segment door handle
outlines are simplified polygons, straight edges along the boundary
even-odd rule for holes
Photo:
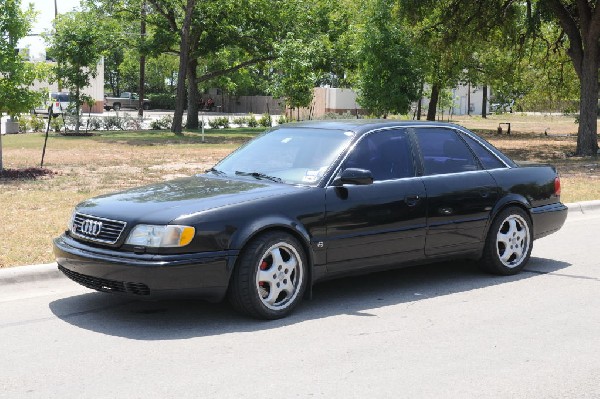
[[[418,195],[409,195],[411,196],[406,196],[405,199],[406,204],[410,207],[414,207],[415,206],[419,203],[420,199],[420,196]]]

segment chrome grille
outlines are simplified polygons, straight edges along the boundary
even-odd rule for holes
[[[125,222],[113,220],[77,213],[76,213],[71,227],[71,231],[75,236],[83,238],[90,241],[109,244],[115,244],[118,240],[126,226]]]

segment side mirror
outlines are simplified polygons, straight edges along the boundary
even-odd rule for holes
[[[345,184],[356,185],[367,185],[372,184],[374,180],[372,174],[370,170],[354,168],[349,168],[342,171],[340,175],[334,179],[333,184],[335,186],[341,186]]]

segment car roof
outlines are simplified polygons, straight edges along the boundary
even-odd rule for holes
[[[277,128],[309,128],[329,130],[337,130],[352,131],[360,135],[361,134],[374,130],[395,127],[433,126],[440,127],[448,127],[465,129],[461,126],[449,123],[428,121],[423,121],[413,120],[409,121],[395,120],[373,119],[342,119],[338,120],[319,120],[296,122],[289,123],[281,125]]]

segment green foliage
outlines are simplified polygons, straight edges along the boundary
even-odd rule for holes
[[[89,130],[97,131],[101,129],[103,126],[103,118],[95,117],[90,117],[92,118],[88,118],[87,125]]]
[[[367,19],[359,52],[360,63],[358,73],[358,102],[370,112],[380,116],[386,116],[391,113],[403,114],[407,112],[412,101],[417,100],[419,89],[419,67],[411,48],[412,48],[408,35],[391,18],[392,0],[377,0]]]
[[[81,90],[89,85],[90,79],[97,76],[97,65],[101,59],[102,55],[109,46],[106,40],[107,36],[102,21],[95,18],[95,13],[85,12],[73,12],[62,14],[55,19],[52,32],[45,37],[49,45],[48,55],[58,61],[53,69],[55,77],[68,90],[75,105],[74,117],[79,118],[79,111],[86,100]],[[79,121],[74,129],[79,132]]]
[[[218,117],[216,118],[210,119],[208,122],[209,126],[214,129],[225,128],[229,128],[229,118],[227,117]]]
[[[41,71],[32,64],[24,60],[16,50],[17,42],[28,33],[35,15],[31,6],[25,11],[21,10],[21,0],[4,0],[2,4],[0,15],[0,115],[7,114],[15,116],[22,112],[26,112],[42,102],[43,94],[30,88],[34,81],[41,78]]]
[[[151,121],[150,125],[151,129],[156,130],[169,130],[172,128],[173,120],[173,116],[171,115],[166,115],[156,120]]]
[[[255,116],[254,115],[250,115],[247,120],[247,123],[248,127],[255,128],[253,127],[258,127],[258,121],[257,121]]]
[[[264,114],[259,118],[258,123],[259,125],[263,127],[271,127],[272,125],[272,120],[270,115],[268,114]]]
[[[63,118],[52,118],[50,121],[50,129],[57,133],[64,129],[65,129],[64,123],[62,119]]]
[[[232,122],[239,127],[247,126],[248,124],[248,119],[249,118],[241,116],[243,117],[234,117]]]
[[[280,115],[278,119],[278,125],[284,124],[289,122],[289,121],[286,116],[287,115]]]
[[[150,94],[146,96],[150,101],[153,109],[160,109],[171,110],[175,109],[175,104],[176,100],[175,95],[169,94]]]
[[[292,34],[288,34],[286,38],[275,47],[279,57],[273,63],[275,70],[280,72],[273,76],[272,92],[275,97],[284,97],[287,105],[292,108],[305,107],[309,106],[313,98],[313,88],[315,87],[319,77],[315,71],[314,65],[318,60],[320,48],[317,41],[300,37],[296,37]]]
[[[125,118],[122,117],[117,115],[112,115],[108,116],[105,116],[102,121],[104,130],[125,130],[125,122],[126,124]]]

